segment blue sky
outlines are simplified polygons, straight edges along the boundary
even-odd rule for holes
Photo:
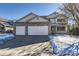
[[[61,4],[56,3],[58,4],[55,3],[15,3],[17,4],[13,3],[15,4],[9,3],[10,4],[5,3],[7,4],[3,3],[5,4],[0,4],[0,17],[8,19],[18,19],[28,14],[28,13],[33,12],[36,14],[41,15],[47,15],[52,13],[56,11],[58,11],[58,8]]]

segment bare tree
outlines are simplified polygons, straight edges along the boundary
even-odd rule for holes
[[[66,3],[61,5],[63,6],[59,9],[69,18],[71,18],[75,20],[78,25],[79,25],[79,4],[77,3]]]

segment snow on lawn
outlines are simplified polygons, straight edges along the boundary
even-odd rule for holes
[[[58,35],[54,36],[50,36],[51,40],[53,40],[56,44],[58,47],[62,48],[67,45],[70,45],[74,43],[79,42],[79,37],[75,36],[65,35]]]
[[[52,40],[50,40],[51,41],[51,44],[54,51],[53,51],[54,53],[59,53],[60,55],[61,51],[62,51],[66,49],[69,47],[71,48],[70,46],[72,45],[75,46],[75,45],[72,44],[79,42],[79,37],[78,36],[70,36],[70,35],[65,35],[63,34],[61,35],[62,34],[52,35],[48,37]],[[72,48],[73,48],[73,47]]]

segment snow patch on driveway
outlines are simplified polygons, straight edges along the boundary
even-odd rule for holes
[[[0,44],[3,44],[4,42],[5,41],[10,40],[14,38],[14,35],[13,34],[1,33],[0,34]]]

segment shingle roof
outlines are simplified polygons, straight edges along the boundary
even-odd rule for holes
[[[50,20],[46,17],[48,16],[40,16],[40,17]]]
[[[49,18],[55,18],[59,16],[63,16],[67,18],[68,17],[63,14],[56,12],[50,14],[46,17]]]
[[[16,21],[16,22],[20,22],[24,20],[23,19],[32,15],[33,15],[33,16],[25,20],[27,21],[34,18],[35,17],[40,17],[46,19],[47,20],[49,19],[43,16],[39,16],[31,12],[31,13],[28,14]]]
[[[59,16],[62,16],[67,17],[65,15],[57,12],[52,13],[46,16],[40,16],[31,12],[31,13],[28,14],[21,18],[16,21],[17,22],[23,22],[31,20],[36,17],[40,17],[45,19],[49,21],[51,17],[52,18],[55,18]],[[25,20],[25,18],[26,18],[26,19]]]

